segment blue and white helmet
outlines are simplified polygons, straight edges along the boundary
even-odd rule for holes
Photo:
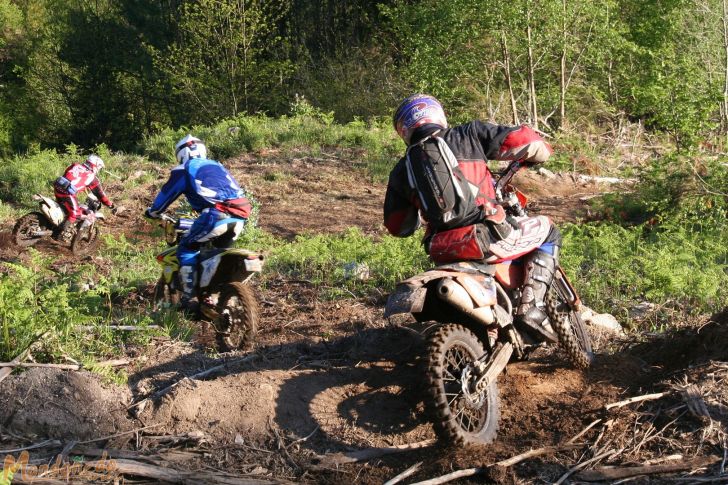
[[[207,158],[207,151],[206,147],[201,140],[190,134],[188,134],[177,143],[175,147],[175,154],[177,159],[180,164],[184,164],[191,158]]]
[[[417,128],[426,124],[433,124],[439,126],[444,129],[448,126],[447,120],[443,109],[439,101],[432,96],[424,94],[415,94],[403,100],[396,110],[393,117],[394,128],[403,140],[409,145],[412,134]]]

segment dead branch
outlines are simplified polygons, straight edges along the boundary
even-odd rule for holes
[[[130,410],[141,405],[150,399],[153,400],[157,399],[181,384],[185,382],[197,380],[211,375],[233,364],[241,364],[253,360],[259,356],[256,354],[251,354],[244,357],[227,361],[206,370],[190,376],[186,376],[170,385],[134,403],[127,407],[127,410]]]
[[[677,472],[705,467],[717,462],[721,459],[715,455],[708,457],[702,457],[692,460],[676,463],[647,466],[621,467],[603,467],[593,470],[578,472],[577,477],[582,480],[589,481],[608,481],[644,475],[648,475]]]
[[[541,447],[537,449],[533,449],[512,457],[508,459],[497,462],[493,466],[509,467],[533,457],[579,448],[585,445],[581,444],[568,443],[564,445],[550,446]]]
[[[565,481],[570,475],[592,463],[596,462],[602,459],[616,455],[622,452],[622,449],[616,451],[614,450],[608,450],[604,452],[599,454],[588,460],[582,462],[578,464],[570,469],[559,478],[553,485],[559,485]]]
[[[120,331],[142,331],[150,329],[158,329],[161,327],[158,325],[138,326],[128,325],[110,325],[104,326],[82,325],[77,325],[79,326],[74,326],[74,330],[81,331],[91,331],[99,329],[104,329]]]
[[[46,440],[46,441],[28,446],[20,448],[5,450],[0,450],[0,455],[3,455],[20,452],[39,448],[60,446],[62,441],[56,440]]]
[[[593,427],[598,424],[602,421],[601,419],[597,419],[591,423],[583,430],[569,440],[566,444],[571,444],[573,443],[587,432]]]
[[[80,364],[60,364],[50,363],[46,364],[42,363],[6,362],[0,362],[0,368],[7,368],[5,367],[14,368],[18,367],[27,368],[51,368],[63,370],[73,370],[77,371],[85,367]],[[118,359],[116,360],[111,360],[95,363],[94,366],[105,367],[115,367],[127,365],[130,361],[127,359]]]
[[[621,401],[605,405],[603,409],[608,410],[625,406],[632,403],[659,399],[668,394],[668,392],[657,393],[649,394],[641,396],[637,396]]]
[[[391,479],[384,483],[384,485],[394,485],[398,483],[408,477],[417,472],[422,464],[422,462],[418,462],[413,465]]]
[[[23,362],[26,359],[34,345],[42,339],[46,335],[50,332],[46,331],[39,335],[30,343],[26,349],[25,349],[12,360],[11,363],[15,364]],[[0,369],[0,382],[1,382],[12,373],[13,367],[4,367]]]
[[[410,484],[411,485],[437,485],[449,482],[458,479],[472,476],[486,472],[489,468],[471,468],[469,469],[465,469],[454,472],[438,477],[431,479]]]
[[[419,449],[428,447],[434,444],[437,440],[431,439],[409,444],[401,445],[390,447],[374,448],[370,448],[347,453],[335,453],[318,456],[322,465],[338,465],[370,460],[381,456]]]
[[[163,424],[159,423],[158,424],[154,424],[140,428],[107,436],[78,442],[78,444],[85,444],[112,439],[118,437],[124,436],[130,434],[134,434],[144,430],[160,426]]]

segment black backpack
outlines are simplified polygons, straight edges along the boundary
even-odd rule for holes
[[[406,166],[410,187],[417,191],[421,204],[421,210],[425,218],[436,231],[451,229],[473,223],[474,216],[478,209],[475,202],[475,198],[470,185],[458,166],[458,163],[452,151],[444,140],[437,136],[430,136],[408,148],[406,155]]]

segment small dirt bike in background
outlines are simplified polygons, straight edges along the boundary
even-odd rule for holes
[[[259,323],[259,305],[252,286],[248,283],[252,276],[262,270],[263,255],[242,249],[226,248],[217,248],[210,246],[201,250],[197,269],[198,279],[196,294],[202,316],[210,320],[215,328],[218,349],[222,352],[246,348],[254,342]],[[165,232],[165,240],[170,247],[157,255],[156,259],[162,267],[162,274],[155,287],[154,299],[156,308],[165,305],[177,305],[182,287],[179,278],[179,262],[176,254],[177,246],[181,238],[191,227],[193,219],[175,218],[165,214],[161,214],[162,226]]]
[[[580,315],[580,299],[562,269],[558,265],[546,297],[546,319],[539,329],[526,328],[514,322],[514,312],[520,301],[525,269],[523,264],[517,260],[489,263],[469,261],[441,265],[399,283],[389,298],[385,310],[385,317],[409,312],[419,322],[435,322],[429,333],[427,344],[427,384],[429,394],[434,403],[435,429],[440,437],[456,443],[487,444],[495,439],[500,413],[497,379],[512,357],[525,360],[533,350],[545,344],[559,344],[566,352],[568,358],[576,367],[587,368],[593,360],[591,341]],[[500,176],[495,186],[496,199],[525,231],[538,224],[538,218],[528,218],[525,209],[527,199],[509,183],[522,165],[514,161]]]
[[[39,210],[24,215],[17,221],[12,232],[13,240],[19,247],[29,247],[46,238],[59,238],[63,224],[66,219],[66,214],[62,207],[53,199],[36,193],[33,197],[39,204]],[[93,194],[89,194],[85,204],[80,206],[84,213],[79,217],[75,233],[70,242],[70,247],[74,255],[80,256],[95,248],[99,240],[99,230],[97,222],[106,218],[100,209],[102,205]]]

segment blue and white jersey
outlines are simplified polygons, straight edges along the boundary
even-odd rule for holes
[[[229,172],[217,161],[198,158],[189,159],[185,164],[179,165],[172,169],[169,180],[165,184],[151,206],[151,212],[161,213],[181,195],[184,194],[193,209],[199,212],[206,208],[212,208],[218,203],[245,197],[245,193]]]

